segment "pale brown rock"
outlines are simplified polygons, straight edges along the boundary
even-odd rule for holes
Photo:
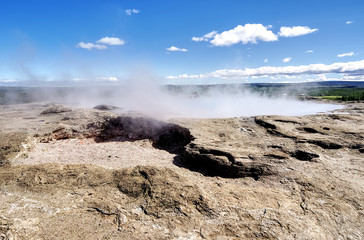
[[[120,115],[110,112],[88,109],[73,109],[49,112],[50,105],[35,103],[31,104],[0,106],[0,239],[362,239],[364,234],[363,226],[364,178],[363,150],[364,146],[364,103],[354,103],[334,113],[297,117],[275,116],[260,116],[249,118],[215,119],[176,119],[169,122],[158,121],[139,115]]]

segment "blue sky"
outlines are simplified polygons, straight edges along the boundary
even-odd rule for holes
[[[364,0],[330,1],[277,1],[193,0],[156,1],[150,0],[141,1],[107,0],[103,1],[37,0],[0,0],[0,85],[15,82],[76,82],[81,83],[91,81],[102,83],[106,82],[119,83],[129,76],[145,71],[145,75],[157,76],[163,83],[174,84],[186,84],[244,82],[295,82],[325,80],[364,80]]]

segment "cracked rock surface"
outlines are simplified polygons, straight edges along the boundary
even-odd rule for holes
[[[349,103],[346,108],[332,113],[296,117],[280,116],[259,116],[248,118],[214,119],[174,119],[167,122],[153,119],[137,114],[118,114],[107,109],[75,109],[57,104],[34,103],[19,105],[1,105],[0,111],[0,239],[364,239],[364,210],[364,103]]]

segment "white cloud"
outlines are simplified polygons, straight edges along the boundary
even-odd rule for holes
[[[313,53],[315,51],[311,50],[306,50],[305,53]]]
[[[364,60],[359,61],[345,62],[334,63],[329,65],[323,64],[315,64],[295,66],[291,66],[277,67],[267,66],[256,68],[234,69],[225,69],[217,70],[213,72],[204,74],[194,75],[190,75],[184,74],[176,76],[167,76],[166,79],[190,79],[213,78],[244,78],[256,76],[260,77],[265,76],[275,76],[290,75],[288,76],[296,75],[294,76],[303,75],[310,75],[332,73],[344,74],[346,76],[364,76]]]
[[[96,43],[88,43],[82,42],[78,43],[76,47],[90,50],[95,49],[102,50],[107,49],[109,48],[105,45],[124,45],[125,43],[125,41],[119,38],[115,37],[105,37],[96,41]]]
[[[210,32],[206,34],[202,37],[192,37],[192,41],[200,42],[201,41],[209,41],[210,39],[215,37],[218,33],[217,31],[213,31],[211,32]]]
[[[210,32],[204,35],[204,38],[210,39],[215,37],[218,33],[217,31],[214,31]]]
[[[205,38],[203,37],[192,37],[192,41],[198,42],[205,41]]]
[[[82,48],[89,50],[96,49],[100,50],[107,49],[108,47],[104,45],[100,44],[89,43],[81,42],[77,44],[77,47]]]
[[[187,52],[188,50],[184,48],[180,48],[173,46],[170,47],[165,49],[168,51],[176,51]]]
[[[259,41],[271,42],[272,41],[278,41],[278,36],[285,37],[293,37],[300,36],[312,33],[319,30],[317,29],[312,29],[306,26],[281,27],[280,31],[277,35],[271,31],[272,25],[265,26],[261,24],[246,24],[244,25],[239,25],[232,29],[219,33],[215,31],[208,33],[201,37],[192,37],[192,41],[200,42],[203,41],[209,41],[212,45],[217,46],[229,46],[240,43],[245,44],[251,43],[255,44]]]
[[[282,61],[282,62],[287,63],[291,61],[293,59],[290,57],[286,57],[288,58],[284,58]]]
[[[125,12],[125,14],[129,16],[133,14],[138,14],[140,11],[137,9],[126,9]]]
[[[354,23],[354,21],[346,21],[346,24],[350,24]]]
[[[337,57],[339,57],[342,58],[340,57],[352,56],[356,53],[353,52],[348,52],[350,53],[346,53],[338,54]]]
[[[267,57],[265,60],[264,58],[264,63],[267,63],[268,61]]]
[[[300,36],[312,33],[316,31],[318,31],[318,29],[311,29],[310,27],[304,26],[295,26],[291,27],[281,27],[279,32],[278,35],[282,37],[293,37]]]
[[[352,81],[364,81],[364,75],[353,75],[355,76],[348,75],[344,75],[341,80]]]
[[[102,38],[96,41],[96,43],[110,45],[124,45],[125,43],[125,41],[119,38],[115,37],[106,37]]]
[[[253,43],[257,43],[259,40],[268,42],[273,41],[277,41],[278,37],[271,31],[261,24],[246,24],[243,26],[239,25],[233,29],[220,33],[216,33],[213,38],[210,42],[215,46],[229,46],[240,43],[244,44]]]

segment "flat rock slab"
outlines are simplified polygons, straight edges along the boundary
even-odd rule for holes
[[[151,140],[141,140],[132,142],[128,141],[120,142],[114,141],[97,143],[92,139],[65,139],[63,140],[53,141],[46,143],[42,143],[38,142],[34,143],[29,151],[25,152],[19,156],[13,161],[13,165],[33,165],[50,163],[59,164],[91,164],[107,168],[116,169],[127,167],[134,167],[140,165],[150,165],[162,167],[165,166],[174,167],[173,162],[175,155],[159,149],[153,148]]]

